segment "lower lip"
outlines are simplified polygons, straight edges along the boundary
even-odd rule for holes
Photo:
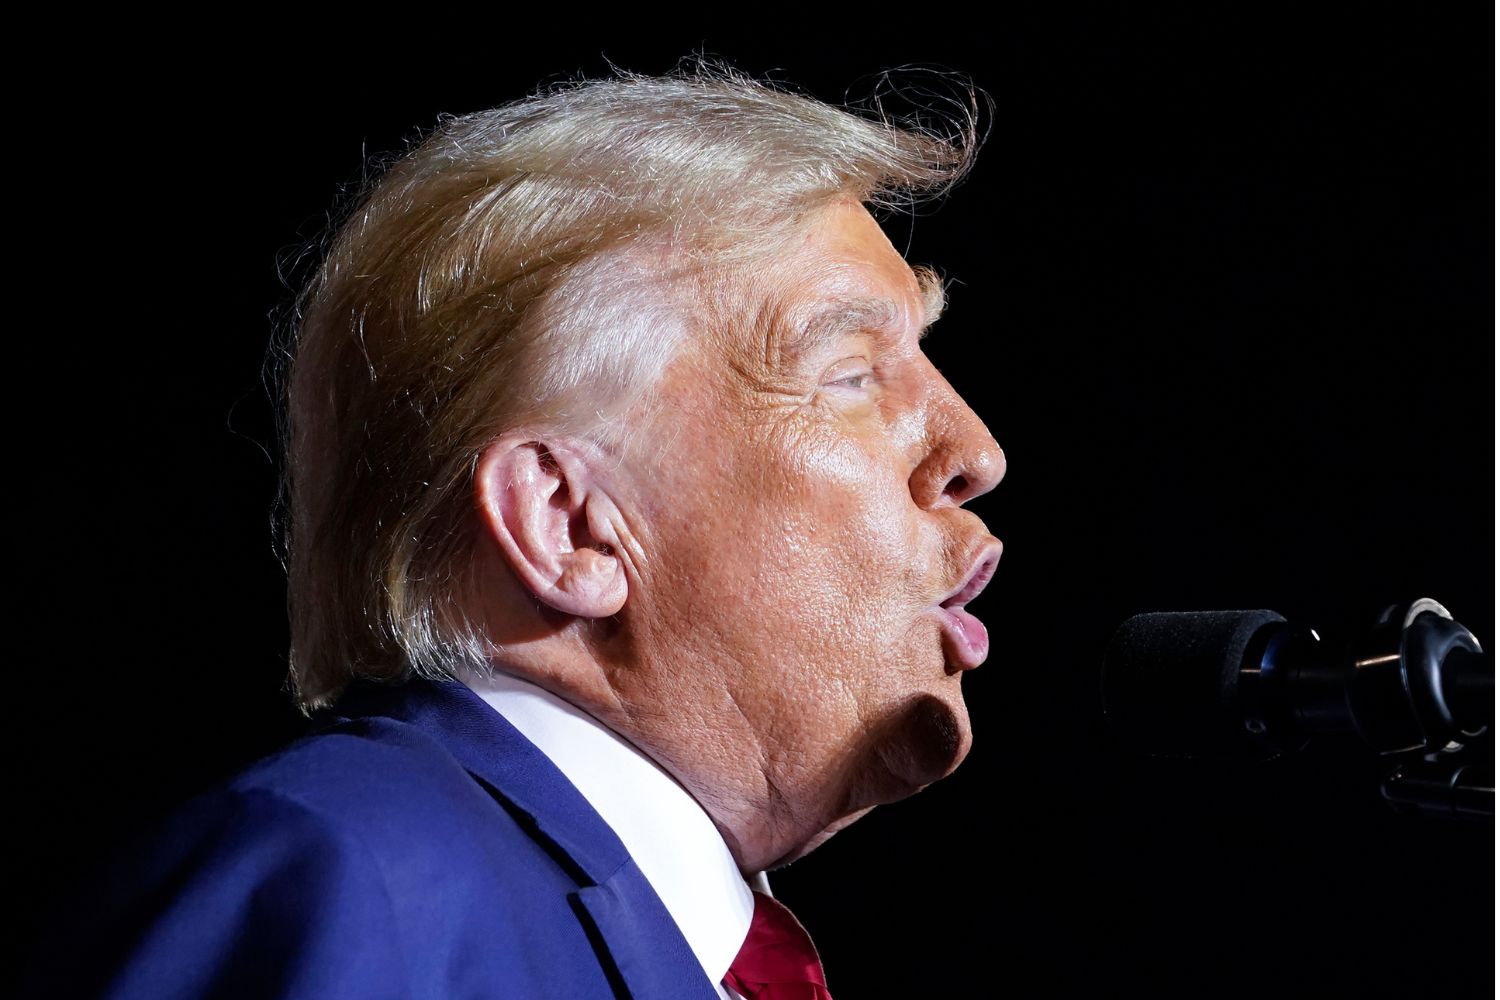
[[[966,670],[979,666],[988,657],[989,641],[987,630],[983,623],[965,609],[937,607],[937,611],[942,624],[946,646],[951,660]]]

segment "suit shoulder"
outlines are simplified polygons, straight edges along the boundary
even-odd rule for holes
[[[261,791],[274,794],[334,823],[376,821],[385,829],[394,817],[420,812],[484,809],[488,798],[442,744],[416,727],[392,719],[372,718],[347,721],[308,735],[245,768],[228,783],[229,790],[246,793]]]
[[[303,804],[264,788],[219,787],[188,800],[131,850],[120,853],[39,957],[32,984],[38,996],[101,995],[113,998],[260,996],[403,996],[408,978],[389,892],[378,866],[359,840]],[[70,944],[82,935],[91,943],[87,965],[79,964]]]
[[[229,792],[247,797],[247,808],[264,796],[304,811],[301,822],[315,822],[337,833],[340,843],[357,845],[384,875],[398,913],[420,912],[435,893],[458,905],[466,898],[498,915],[512,909],[520,921],[539,895],[560,899],[577,883],[553,858],[531,820],[474,778],[439,741],[415,726],[388,718],[366,718],[346,722],[303,738],[245,770],[228,785]],[[261,819],[252,809],[248,821],[282,822],[268,810]]]
[[[588,940],[567,899],[577,885],[521,820],[481,786],[433,738],[401,722],[371,719],[344,724],[305,737],[185,803],[118,859],[60,930],[59,948],[43,958],[36,995],[135,997],[366,997],[446,995],[434,985],[473,976],[490,988],[526,995],[552,992],[551,979],[566,969],[567,995],[590,996],[603,983]],[[89,969],[68,957],[81,934],[92,942]],[[81,977],[90,979],[76,994],[65,985]],[[555,955],[558,961],[536,964],[541,955]]]

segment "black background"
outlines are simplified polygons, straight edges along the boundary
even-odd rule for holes
[[[969,75],[996,103],[974,174],[940,207],[885,222],[895,246],[950,278],[950,308],[927,343],[933,360],[984,419],[1008,455],[1005,481],[973,506],[1007,546],[997,579],[975,606],[993,635],[990,661],[964,680],[976,735],[972,755],[953,777],[865,819],[771,881],[819,942],[835,996],[1017,994],[1421,996],[1493,992],[1494,830],[1398,817],[1377,796],[1382,766],[1353,743],[1332,740],[1272,765],[1138,761],[1115,746],[1097,708],[1099,658],[1116,625],[1138,611],[1266,607],[1344,639],[1391,601],[1435,597],[1489,647],[1494,640],[1493,12],[1473,5],[1352,5],[1319,13],[1219,4],[1090,14],[1006,7],[983,30],[932,10],[933,27],[903,22],[814,38],[761,14],[732,29],[597,30],[592,36],[509,22],[411,29],[398,41],[285,33],[182,45],[142,40],[66,64],[89,96],[37,112],[12,138],[18,158],[63,191],[19,207],[47,211],[26,299],[43,307],[13,389],[46,400],[16,434],[43,452],[16,487],[35,509],[14,527],[29,585],[16,630],[47,640],[17,653],[12,756],[21,817],[11,828],[12,907],[26,918],[55,906],[125,834],[298,732],[285,691],[284,581],[269,540],[274,437],[259,368],[277,310],[290,299],[277,265],[315,233],[365,155],[392,150],[442,112],[468,112],[522,96],[538,83],[609,68],[659,73],[700,48],[834,102],[868,96],[881,69],[934,63]]]

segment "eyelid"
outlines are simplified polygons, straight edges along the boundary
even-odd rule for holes
[[[825,378],[842,370],[846,370],[852,373],[856,371],[872,371],[874,366],[872,361],[866,355],[852,355],[839,360],[825,369]],[[857,369],[850,367],[852,365],[858,365]]]

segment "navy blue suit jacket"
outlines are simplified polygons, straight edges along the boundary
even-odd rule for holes
[[[549,759],[465,685],[414,680],[399,686],[356,684],[310,735],[245,770],[225,786],[200,796],[176,813],[142,858],[135,859],[100,893],[107,905],[78,942],[77,961],[101,970],[102,995],[123,1000],[238,997],[378,1000],[400,998],[648,997],[713,1000],[718,994],[659,898],[610,828]]]

